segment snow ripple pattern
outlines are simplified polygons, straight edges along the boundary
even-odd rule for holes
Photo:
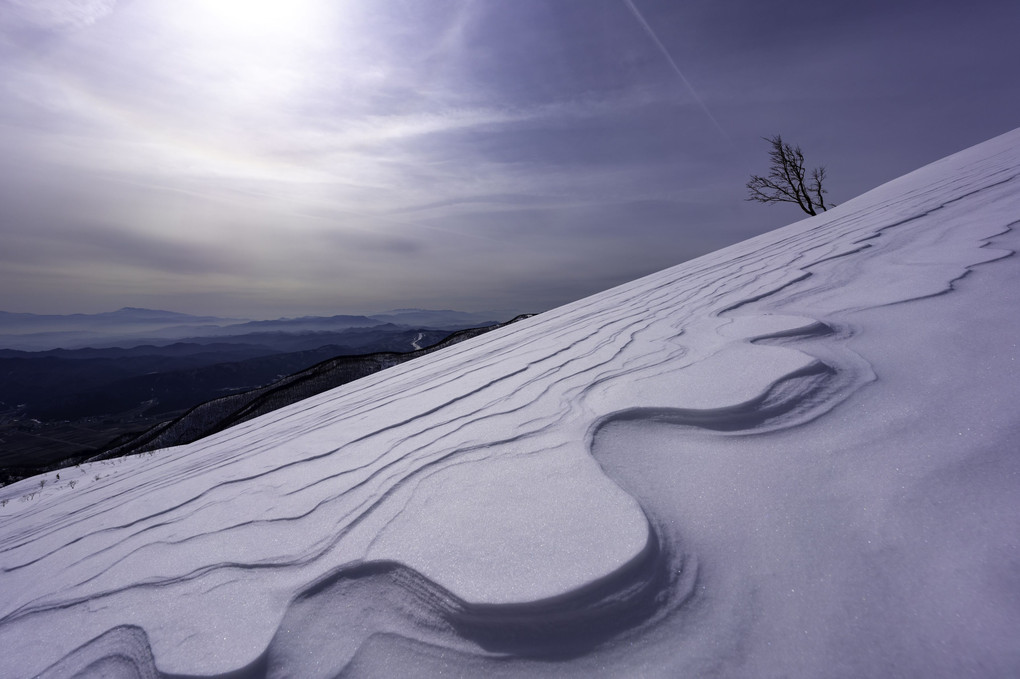
[[[944,294],[973,267],[1011,254],[985,245],[1017,221],[1020,134],[1014,132],[903,177],[828,212],[295,404],[193,444],[63,472],[62,482],[81,476],[73,490],[53,482],[30,501],[19,501],[37,478],[2,489],[11,500],[0,513],[0,645],[6,650],[4,676],[355,676],[414,658],[454,658],[464,673],[512,667],[486,665],[492,658],[537,663],[582,658],[603,648],[649,638],[666,619],[696,627],[710,612],[712,578],[695,546],[684,542],[685,526],[666,521],[654,506],[663,499],[618,478],[629,452],[599,444],[627,427],[668,426],[693,446],[706,437],[738,437],[753,443],[813,422],[876,378],[869,362],[849,349],[853,312]],[[681,470],[630,470],[664,478]]]

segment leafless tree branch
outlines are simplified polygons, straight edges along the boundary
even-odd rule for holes
[[[749,192],[747,200],[764,203],[788,202],[797,204],[803,211],[810,215],[816,215],[819,210],[825,211],[833,205],[825,205],[823,182],[826,176],[824,167],[815,168],[811,173],[810,180],[806,182],[807,177],[804,156],[799,146],[793,146],[783,141],[779,134],[769,138],[763,138],[772,146],[769,154],[771,165],[767,176],[753,175],[746,186]]]

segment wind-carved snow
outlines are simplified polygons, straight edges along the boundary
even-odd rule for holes
[[[0,648],[5,650],[3,676],[107,676],[122,670],[145,676],[537,676],[680,676],[1008,676],[1020,670],[1014,631],[1019,626],[1016,492],[1017,376],[1015,295],[1019,281],[1011,228],[1020,218],[1020,132],[1013,132],[889,183],[831,211],[328,392],[187,446],[26,480],[0,490]]]

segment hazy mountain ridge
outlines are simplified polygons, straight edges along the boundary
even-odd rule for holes
[[[0,359],[8,358],[32,360],[44,358],[54,358],[68,360],[107,359],[162,356],[167,357],[213,354],[224,356],[230,356],[237,352],[250,352],[273,353],[268,347],[246,343],[208,341],[208,343],[183,342],[161,345],[142,345],[130,347],[109,347],[105,348],[89,347],[78,349],[65,349],[61,348],[38,351],[29,351],[13,349],[0,349]]]
[[[0,312],[0,347],[30,351],[60,348],[82,348],[90,342],[131,342],[134,337],[150,333],[157,337],[174,338],[216,330],[231,325],[243,323],[246,319],[233,319],[196,315],[167,311],[126,307],[116,311],[91,314],[45,315],[22,313]]]
[[[375,315],[337,315],[325,317],[311,316],[265,320],[231,319],[146,309],[127,308],[116,311],[94,314],[48,315],[0,312],[0,348],[27,351],[46,351],[61,348],[69,350],[88,348],[130,348],[142,345],[162,345],[176,343],[194,343],[211,341],[252,343],[258,340],[250,335],[278,333],[295,334],[321,332],[341,333],[358,328],[371,328],[389,324],[412,328],[456,330],[504,321],[515,315],[508,312],[481,312],[473,313],[445,310],[398,310]]]
[[[38,314],[27,312],[9,312],[0,310],[0,329],[7,329],[13,327],[32,327],[39,328],[49,326],[65,327],[69,326],[80,327],[94,325],[150,324],[171,322],[178,323],[227,323],[242,322],[248,319],[235,319],[211,316],[204,316],[171,311],[133,307],[124,307],[114,311],[89,314],[85,313],[65,314]]]

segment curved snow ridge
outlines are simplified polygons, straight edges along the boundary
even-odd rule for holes
[[[131,679],[186,679],[178,675],[172,675],[161,672],[156,666],[148,636],[143,628],[132,625],[122,625],[113,628],[82,645],[37,675],[36,679],[75,679],[97,677],[104,679],[116,678]],[[262,656],[248,666],[221,675],[209,675],[204,679],[254,679],[267,676],[265,670],[265,658]]]
[[[128,677],[140,679],[161,679],[161,675],[156,668],[147,636],[144,630],[138,627],[125,625],[114,628],[82,646],[40,674],[37,679],[70,679],[74,677]]]
[[[641,626],[670,610],[678,609],[695,594],[697,578],[696,560],[688,559],[663,545],[657,532],[651,530],[647,544],[631,561],[619,570],[576,590],[547,599],[520,604],[463,604],[448,618],[460,637],[473,641],[488,652],[523,657],[562,659],[581,655],[607,641]]]
[[[218,674],[189,675],[209,679],[258,679],[285,675],[313,679],[340,676],[367,639],[384,631],[436,647],[454,650],[466,655],[501,656],[564,660],[585,654],[602,643],[678,609],[696,593],[697,563],[686,562],[664,549],[654,532],[643,550],[622,569],[598,581],[550,599],[520,604],[497,605],[469,603],[399,562],[373,561],[346,565],[310,584],[291,600],[268,647],[246,666]],[[141,627],[126,625],[113,628],[70,653],[40,674],[38,679],[68,679],[81,676],[129,676],[141,679],[171,679],[176,676],[158,670],[147,635]]]
[[[822,337],[835,334],[835,328],[825,322],[805,317],[767,313],[765,314],[741,315],[727,314],[729,323],[720,327],[718,332],[721,336],[753,342],[776,339]]]
[[[640,406],[618,411],[598,421],[594,426],[592,437],[597,436],[599,430],[610,424],[627,421],[653,421],[723,432],[737,432],[752,433],[757,428],[787,426],[793,420],[801,421],[816,405],[826,403],[820,395],[831,390],[830,382],[838,373],[822,361],[814,361],[809,366],[789,374],[778,380],[760,395],[746,402],[727,407],[708,409],[689,409],[673,407]]]
[[[304,590],[292,601],[266,653],[269,674],[279,667],[297,677],[336,677],[348,664],[367,637],[384,631],[466,654],[541,658],[560,660],[584,654],[608,640],[681,606],[695,591],[697,564],[683,561],[663,548],[654,532],[645,547],[623,569],[576,590],[548,599],[519,604],[472,604],[399,562],[375,561],[343,567]],[[359,602],[372,610],[369,621],[360,618]],[[331,619],[331,626],[322,626],[323,617]],[[353,614],[348,622],[345,611]]]
[[[702,350],[688,352],[673,366],[659,365],[653,370],[633,369],[628,375],[629,380],[594,385],[584,394],[583,403],[595,415],[587,435],[588,440],[606,423],[621,419],[655,419],[720,431],[755,431],[789,425],[795,419],[804,420],[810,411],[833,407],[832,397],[837,393],[848,393],[865,380],[853,361],[843,361],[840,352],[828,352],[827,359],[805,352],[797,341],[834,337],[833,327],[823,322],[799,316],[765,313],[719,318],[701,330],[692,329],[693,342]]]

